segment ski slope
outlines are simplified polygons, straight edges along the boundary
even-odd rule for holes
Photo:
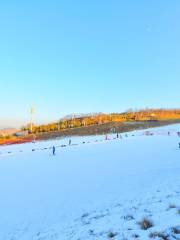
[[[122,138],[116,139],[116,134],[110,134],[107,141],[104,136],[80,137],[72,138],[72,146],[67,146],[69,138],[63,139],[18,145],[0,147],[0,224],[0,240],[81,240],[128,239],[149,239],[149,233],[160,232],[169,235],[169,239],[180,239],[179,229],[180,225],[180,150],[178,146],[180,139],[177,135],[177,131],[180,131],[180,124],[165,127],[150,129],[152,136],[145,135],[146,130],[130,132],[132,133],[122,134]],[[153,227],[142,231],[138,223],[145,217],[152,221]],[[52,156],[52,145],[56,146],[56,155]],[[154,239],[164,239],[159,236]],[[173,230],[175,226],[177,231]]]

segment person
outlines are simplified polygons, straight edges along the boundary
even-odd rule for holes
[[[179,150],[180,148],[180,142],[179,144]]]
[[[56,152],[55,146],[53,146],[53,155],[55,155],[55,150]]]
[[[117,138],[119,138],[119,134],[117,132]]]
[[[69,147],[71,144],[71,138],[69,141]]]

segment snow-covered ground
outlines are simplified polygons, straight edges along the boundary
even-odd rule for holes
[[[180,239],[180,150],[178,146],[180,139],[177,135],[177,131],[180,131],[180,125],[175,125],[152,129],[153,136],[145,136],[145,130],[128,133],[128,138],[122,133],[122,138],[116,139],[116,134],[108,135],[109,140],[105,140],[105,136],[81,137],[72,138],[72,146],[61,147],[68,144],[68,139],[64,139],[26,144],[0,147],[0,240],[96,240],[115,239],[119,240],[132,239],[150,239],[150,235],[155,239]],[[141,229],[140,223],[145,218],[154,225],[146,230]],[[52,157],[52,149],[50,149],[54,144],[56,148],[56,155]]]

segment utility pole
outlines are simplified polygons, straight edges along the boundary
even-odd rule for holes
[[[74,126],[75,114],[72,115],[72,121],[71,119],[72,123],[72,128],[74,128]]]
[[[34,121],[35,107],[33,106],[31,106],[30,113],[30,130],[32,133],[33,129]]]

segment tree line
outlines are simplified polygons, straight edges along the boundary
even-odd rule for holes
[[[60,131],[68,129],[97,125],[113,122],[119,122],[142,121],[150,121],[169,120],[173,120],[180,119],[180,109],[146,109],[135,111],[134,112],[131,108],[127,111],[122,113],[118,113],[104,114],[103,113],[78,116],[74,116],[66,118],[61,119],[58,121],[53,123],[40,125],[33,125],[33,129],[34,130],[30,131],[30,125],[29,125],[22,127],[22,130],[25,131],[36,134],[36,133],[51,132]]]

